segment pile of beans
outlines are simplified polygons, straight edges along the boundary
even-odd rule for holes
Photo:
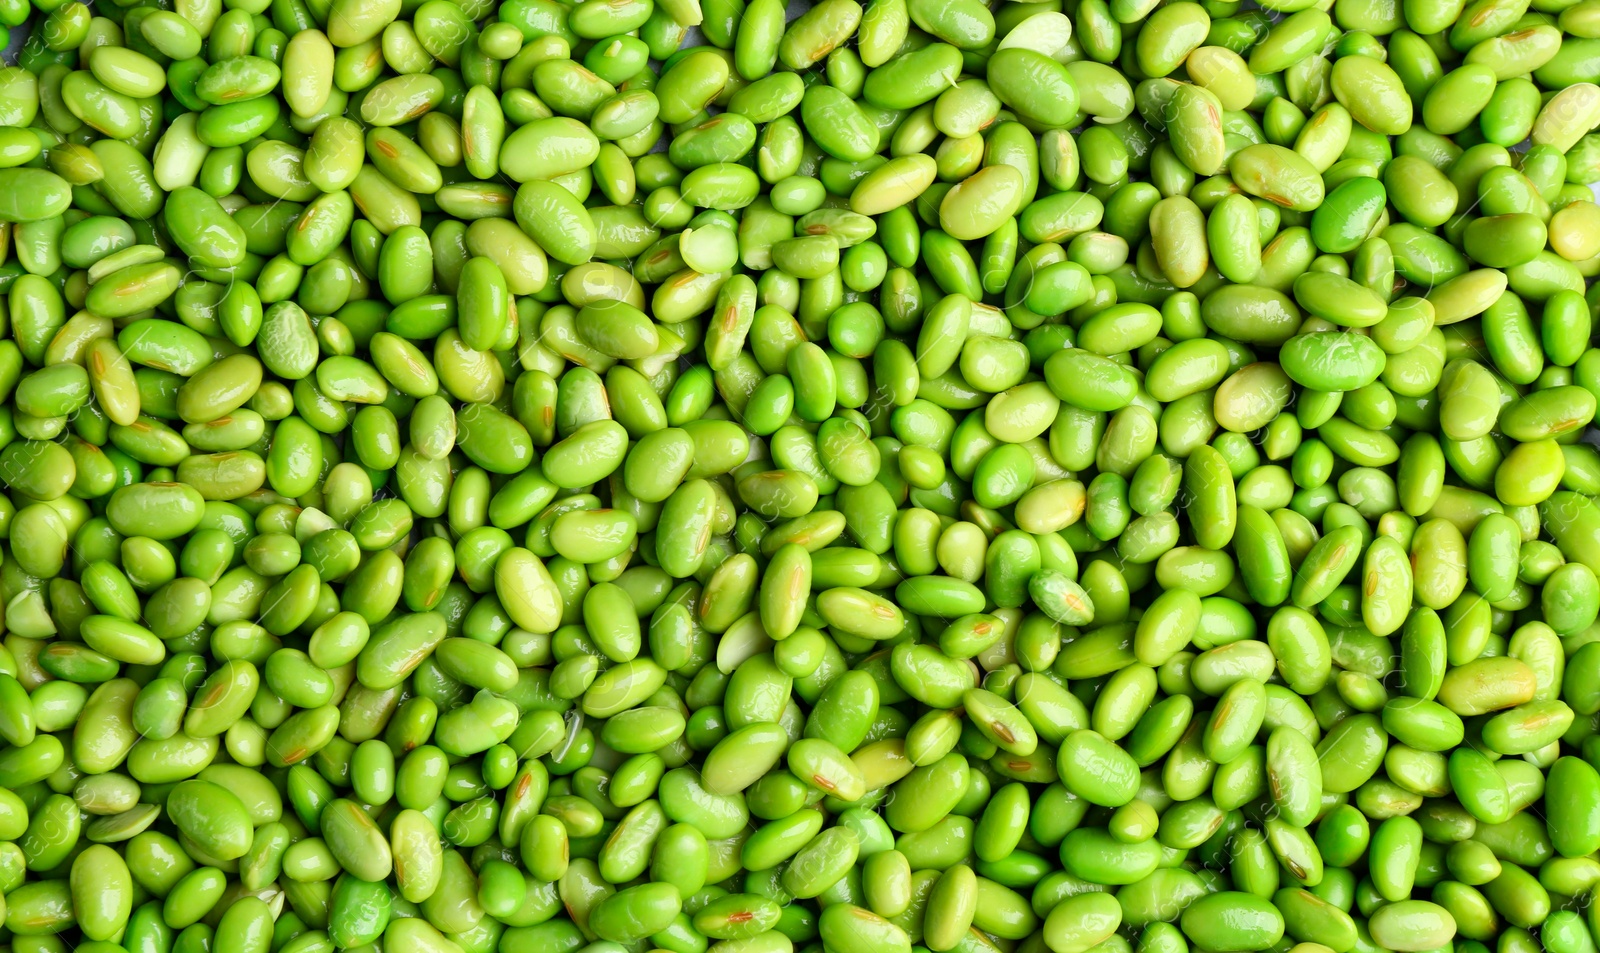
[[[1600,451],[1584,442],[1600,393],[1591,278],[1600,272],[1600,0],[1065,0],[821,0],[789,16],[778,0],[2,0],[0,22],[28,34],[15,66],[0,67],[0,603],[0,951],[52,953],[1596,953],[1600,914]]]

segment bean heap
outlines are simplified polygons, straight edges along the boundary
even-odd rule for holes
[[[1600,0],[1108,0],[819,0],[789,20],[782,0],[204,0],[3,1],[0,21],[30,31],[15,66],[0,68],[0,538],[0,885],[6,953],[1596,953],[1600,912],[1600,451],[1582,441],[1600,396],[1600,349],[1591,346],[1600,264]]]

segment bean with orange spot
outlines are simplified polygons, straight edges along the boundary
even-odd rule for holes
[[[693,916],[694,928],[705,936],[720,940],[738,939],[755,935],[774,927],[781,916],[782,908],[769,898],[747,893],[734,893],[712,901]]]

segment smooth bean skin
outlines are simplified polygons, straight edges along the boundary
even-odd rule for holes
[[[14,61],[0,69],[0,913],[11,953],[401,953],[1369,953],[1594,953],[1600,845],[1600,457],[1590,439],[1600,388],[1594,329],[1600,270],[1600,9],[1593,0],[1354,3],[1103,0],[989,6],[976,0],[688,0],[99,4],[0,0]]]

